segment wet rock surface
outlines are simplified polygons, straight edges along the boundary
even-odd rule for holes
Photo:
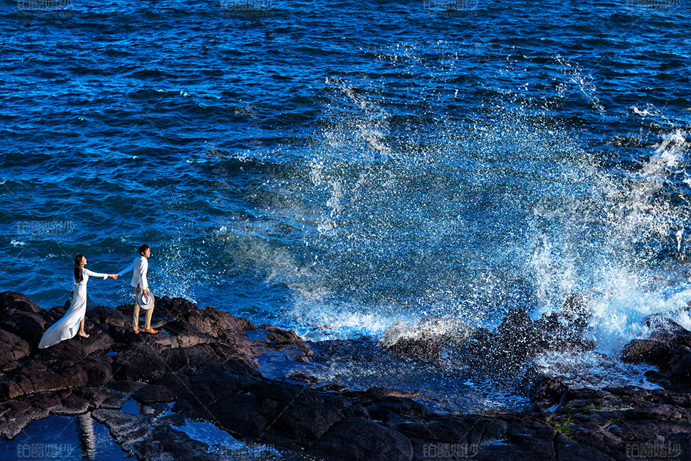
[[[30,422],[53,414],[78,415],[87,413],[106,426],[117,443],[136,459],[205,460],[228,459],[229,455],[191,437],[185,431],[186,421],[207,421],[241,441],[276,448],[263,458],[346,460],[504,459],[547,460],[618,460],[659,457],[662,449],[669,460],[691,458],[691,395],[689,389],[690,333],[664,318],[649,318],[654,344],[638,342],[625,349],[626,360],[655,364],[661,389],[651,390],[629,387],[578,389],[535,371],[525,376],[524,389],[533,403],[523,411],[460,415],[435,413],[414,399],[415,393],[378,387],[354,392],[336,383],[320,383],[305,367],[315,355],[297,334],[267,325],[258,326],[211,307],[202,309],[184,299],[157,298],[153,324],[160,334],[134,334],[131,330],[132,306],[90,307],[87,313],[87,339],[74,338],[44,350],[36,349],[42,332],[60,317],[65,305],[47,312],[20,293],[0,292],[0,363],[4,372],[0,380],[0,433],[6,440],[15,437]],[[577,333],[587,327],[587,309],[577,297],[566,302],[562,312],[533,321],[523,311],[511,311],[495,331],[474,331],[459,325],[445,333],[455,347],[480,361],[488,355],[505,363],[508,369],[524,364],[535,351],[563,347],[587,350],[590,345]],[[444,343],[427,345],[410,335],[394,353],[417,353],[437,360]],[[277,369],[283,359],[286,379],[272,379],[260,371]],[[127,402],[137,401],[142,410],[133,415],[123,410]]]
[[[404,323],[395,324],[386,331],[379,342],[385,348],[399,354],[439,362],[450,354],[483,369],[501,369],[511,374],[520,368],[536,354],[549,351],[585,351],[594,350],[595,344],[584,336],[591,315],[584,298],[577,295],[570,295],[566,300],[560,312],[544,314],[540,319],[533,321],[524,309],[510,309],[499,326],[492,331],[485,328],[473,328],[456,319],[426,318],[415,324]]]

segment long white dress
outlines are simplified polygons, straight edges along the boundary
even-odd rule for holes
[[[82,272],[83,278],[81,282],[77,283],[73,275],[73,295],[70,308],[66,312],[62,318],[48,329],[43,335],[38,348],[44,349],[65,340],[73,338],[78,332],[80,327],[80,323],[86,312],[87,294],[87,283],[90,276],[101,277],[105,280],[109,275],[93,272],[83,267]]]

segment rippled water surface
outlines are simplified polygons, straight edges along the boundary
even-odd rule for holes
[[[70,291],[72,261],[77,253],[86,254],[92,271],[115,272],[129,265],[140,243],[151,244],[150,277],[155,294],[184,297],[246,317],[292,329],[312,340],[378,337],[392,324],[433,316],[457,318],[472,326],[495,327],[510,307],[525,308],[534,318],[560,307],[569,292],[588,296],[594,312],[590,334],[601,354],[615,358],[625,341],[644,333],[639,319],[658,311],[690,326],[688,316],[673,314],[688,302],[690,204],[689,155],[691,30],[689,4],[677,0],[561,1],[288,1],[270,0],[183,2],[21,1],[0,4],[0,131],[0,289],[24,292],[45,308],[64,303]],[[94,280],[89,286],[90,303],[114,306],[130,301],[126,281]],[[569,361],[577,371],[585,362],[580,358]],[[630,379],[612,367],[613,379]],[[412,381],[402,372],[401,388]]]

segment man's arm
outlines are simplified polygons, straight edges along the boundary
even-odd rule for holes
[[[139,285],[141,290],[145,292],[148,291],[147,270],[148,272],[148,262],[146,258],[142,257],[141,263],[140,263],[138,268],[139,270]]]
[[[119,277],[120,277],[126,274],[127,272],[132,271],[134,266],[134,262],[131,264],[125,269],[121,271],[116,275]]]

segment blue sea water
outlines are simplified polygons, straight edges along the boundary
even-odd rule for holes
[[[187,297],[201,306],[211,305],[257,322],[293,329],[309,339],[380,337],[389,327],[437,316],[493,329],[510,308],[525,308],[534,318],[559,308],[569,293],[587,295],[593,308],[592,334],[600,353],[614,358],[625,342],[643,333],[640,318],[659,311],[689,326],[688,314],[677,312],[691,300],[688,280],[691,227],[690,133],[691,11],[688,2],[677,0],[558,1],[460,0],[391,1],[167,0],[155,2],[72,0],[17,0],[0,4],[0,290],[22,291],[46,309],[64,303],[69,296],[74,255],[85,254],[93,271],[115,273],[130,264],[140,243],[151,245],[150,278],[154,294]],[[94,280],[89,285],[90,304],[114,306],[131,301],[127,280]],[[564,373],[592,372],[592,363],[579,356]],[[545,367],[564,368],[564,358],[544,357]]]

